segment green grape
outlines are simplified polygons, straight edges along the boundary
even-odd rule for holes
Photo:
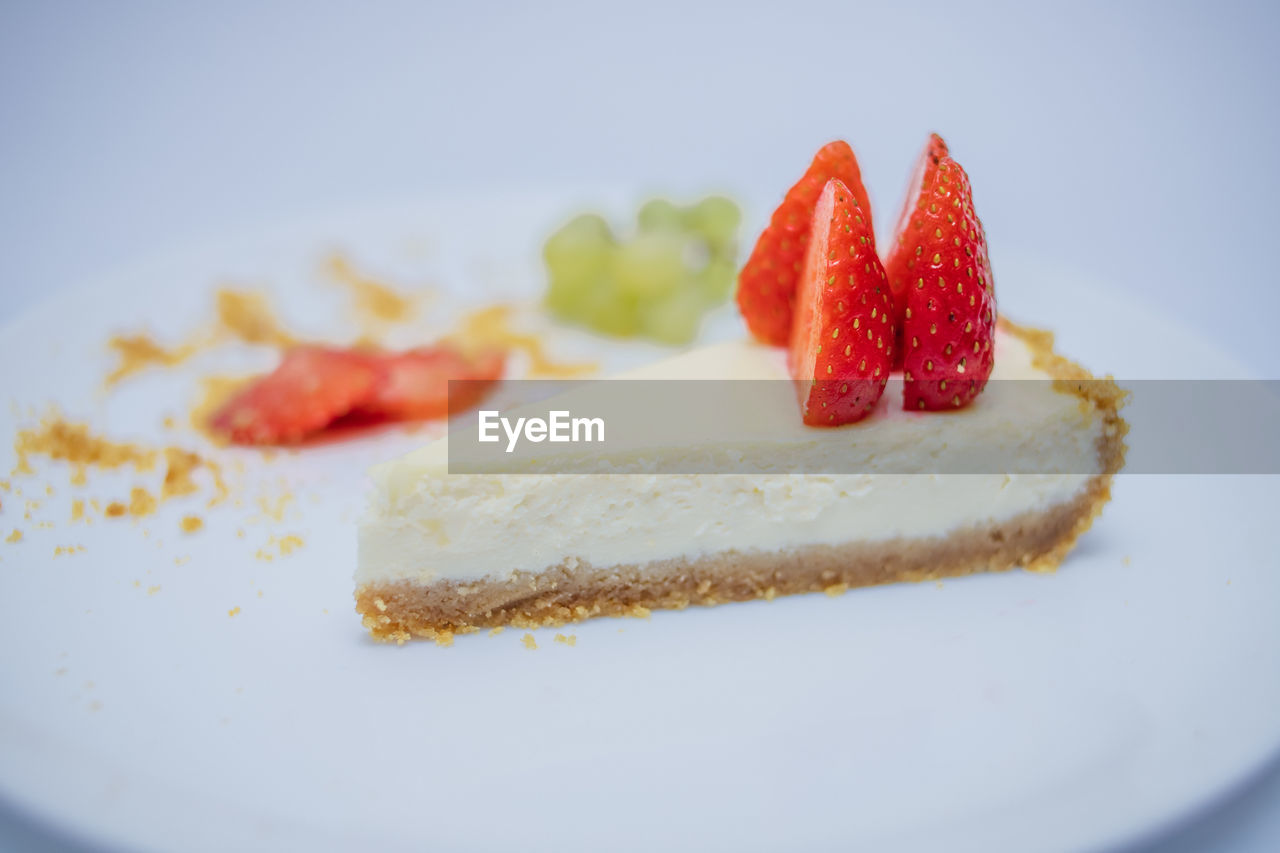
[[[583,322],[582,308],[585,296],[592,287],[599,283],[600,279],[568,279],[551,275],[546,296],[545,303],[552,313],[566,320],[577,322]]]
[[[643,300],[660,297],[680,286],[689,277],[684,258],[687,246],[687,239],[680,234],[661,232],[646,232],[619,246],[613,258],[614,277],[623,292]]]
[[[687,344],[697,336],[704,307],[702,295],[693,287],[683,287],[658,300],[652,302],[643,309],[642,331],[645,335],[661,342],[671,344]]]
[[[597,214],[583,214],[569,221],[551,236],[544,245],[543,256],[552,279],[581,286],[586,286],[608,272],[616,246],[616,241],[608,223]]]
[[[639,316],[635,299],[619,290],[610,278],[603,278],[597,282],[596,286],[589,288],[580,298],[578,311],[582,322],[595,330],[605,334],[621,337],[628,337],[637,333],[639,325]]]
[[[686,215],[684,210],[666,199],[655,198],[648,201],[641,206],[637,214],[637,223],[640,231],[666,230],[671,231],[683,231],[686,226]]]
[[[689,219],[689,227],[701,235],[712,248],[713,253],[720,254],[733,246],[741,219],[740,211],[734,202],[722,196],[708,196],[691,208]]]
[[[719,257],[712,257],[703,269],[699,272],[696,281],[699,289],[708,306],[718,304],[728,297],[732,290],[735,282],[737,270],[736,264],[731,260]]]

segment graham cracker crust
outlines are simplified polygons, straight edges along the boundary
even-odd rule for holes
[[[572,558],[540,572],[517,571],[502,581],[463,582],[443,581],[425,586],[405,582],[365,585],[356,590],[356,608],[375,640],[402,643],[417,636],[448,645],[455,634],[509,625],[523,628],[561,625],[599,616],[643,616],[653,609],[677,609],[819,591],[836,594],[852,588],[897,582],[933,580],[1021,567],[1037,571],[1055,570],[1109,500],[1112,477],[1123,467],[1127,426],[1118,413],[1128,395],[1109,378],[1095,379],[1084,368],[1054,353],[1052,333],[1019,326],[1001,317],[1000,326],[1030,345],[1036,366],[1048,372],[1058,388],[1100,412],[1104,427],[1097,446],[1103,473],[1090,477],[1077,498],[1044,511],[1027,513],[996,524],[975,526],[938,537],[813,546],[781,552],[723,552],[692,560],[677,559],[598,568]]]

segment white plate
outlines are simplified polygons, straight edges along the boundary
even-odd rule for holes
[[[461,637],[453,648],[380,646],[368,640],[351,605],[355,526],[365,465],[422,441],[422,436],[392,433],[263,461],[254,452],[219,451],[248,465],[237,490],[243,502],[205,511],[202,497],[173,501],[147,520],[69,524],[71,496],[115,497],[156,475],[93,475],[82,491],[70,487],[66,469],[42,462],[36,477],[13,481],[42,505],[25,521],[22,500],[1,493],[0,534],[22,527],[24,541],[0,548],[0,789],[10,799],[70,831],[114,845],[219,850],[281,846],[472,849],[795,849],[858,844],[884,848],[1071,849],[1131,840],[1206,802],[1259,765],[1280,745],[1280,573],[1274,540],[1277,482],[1267,477],[1121,477],[1108,510],[1056,575],[1018,573],[749,604],[575,625],[572,649],[538,630],[536,652],[523,647],[520,631]],[[324,247],[342,245],[361,263],[405,281],[429,281],[479,299],[531,294],[538,287],[537,240],[574,200],[530,196],[364,214],[179,254],[55,299],[0,333],[1,383],[2,462],[28,407],[55,403],[109,435],[202,448],[197,434],[163,430],[161,417],[186,412],[197,376],[232,363],[262,367],[271,354],[221,350],[177,370],[144,375],[103,396],[107,335],[144,326],[176,336],[209,316],[209,292],[226,279],[268,285],[296,328],[348,336],[340,290],[317,282],[316,261]],[[1055,325],[1066,352],[1123,377],[1171,375],[1153,342],[1179,340],[1199,375],[1241,375],[1209,345],[1106,290],[1004,255],[996,257],[1003,306],[1018,318]],[[564,336],[565,354],[595,351],[611,365],[655,357],[661,350]],[[255,498],[296,494],[282,521],[262,518]],[[290,533],[305,545],[268,563],[254,553]],[[207,528],[192,537],[178,533],[179,516],[201,513]],[[449,322],[438,310],[413,333],[431,336]],[[727,310],[709,334],[737,333]],[[85,552],[54,558],[54,547],[74,543]]]

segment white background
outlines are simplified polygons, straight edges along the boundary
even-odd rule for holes
[[[882,231],[892,219],[911,163],[928,130],[942,131],[971,175],[999,279],[1001,245],[1057,260],[1193,324],[1264,377],[1280,377],[1276,219],[1280,188],[1277,86],[1280,81],[1280,7],[1266,3],[963,4],[647,3],[610,4],[314,3],[32,3],[0,5],[0,323],[48,293],[170,246],[354,205],[410,200],[471,186],[621,183],[680,195],[723,187],[745,200],[757,221],[821,142],[844,136],[857,148]],[[1280,772],[1189,823],[1170,849],[1246,851],[1280,849]],[[64,844],[7,810],[0,810],[0,845],[62,849]]]

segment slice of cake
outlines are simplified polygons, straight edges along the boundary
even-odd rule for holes
[[[502,625],[543,626],[589,618],[913,580],[925,580],[1020,567],[1055,568],[1109,499],[1111,478],[1123,465],[1125,425],[1117,411],[1125,392],[1053,353],[1051,335],[1002,322],[995,338],[995,367],[987,391],[963,410],[933,416],[903,410],[901,383],[891,383],[872,417],[838,429],[804,426],[793,409],[786,413],[794,427],[770,430],[754,453],[785,459],[800,453],[846,454],[866,460],[863,474],[448,474],[448,438],[374,470],[374,502],[360,526],[356,600],[365,625],[378,639],[403,641],[413,636],[446,639],[455,633]],[[743,341],[696,350],[634,373],[644,379],[790,379],[783,350]],[[1080,447],[1087,448],[1093,464],[1057,473],[931,474],[929,448],[968,444],[979,435],[990,445],[996,433],[999,445],[1034,458],[1080,459]],[[697,448],[668,445],[648,451],[687,459]]]
[[[758,396],[718,392],[710,411],[694,417],[695,405],[653,402],[635,385],[603,383],[641,405],[620,421],[644,420],[645,428],[599,446],[538,445],[535,453],[456,466],[448,438],[374,471],[376,494],[360,530],[356,607],[375,638],[402,641],[417,635],[447,642],[455,633],[502,625],[543,626],[588,618],[1008,569],[1056,567],[1109,498],[1111,478],[1123,465],[1125,424],[1117,412],[1125,392],[1053,353],[1051,335],[998,321],[991,267],[968,176],[935,134],[920,158],[885,262],[875,247],[869,203],[853,150],[843,141],[824,146],[776,210],[739,276],[738,306],[754,338],[693,351],[624,377],[689,388],[687,380],[750,380]],[[541,411],[583,411],[584,392],[571,391]]]

